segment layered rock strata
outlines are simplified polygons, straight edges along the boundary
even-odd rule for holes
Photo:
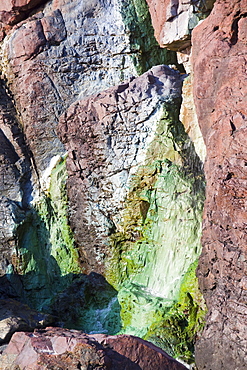
[[[247,1],[223,1],[217,0],[210,16],[193,30],[193,48],[194,96],[199,122],[207,148],[207,158],[205,167],[207,182],[207,189],[203,227],[203,249],[199,264],[198,273],[201,289],[205,297],[209,310],[206,326],[202,336],[197,343],[196,359],[199,369],[246,369],[247,364],[246,359],[247,346],[246,329],[247,322],[246,263],[247,259],[246,250],[246,121],[247,114],[246,105],[246,57]]]
[[[148,342],[132,336],[120,336],[114,337],[102,335],[87,335],[79,331],[54,328],[48,328],[45,330],[36,330],[33,334],[27,333],[16,333],[0,358],[1,364],[1,370],[11,370],[17,368],[23,370],[53,369],[94,368],[117,370],[136,370],[140,369],[147,370],[159,369],[166,370],[184,370],[187,368],[173,359],[162,350]]]

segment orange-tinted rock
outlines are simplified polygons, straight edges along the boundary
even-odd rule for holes
[[[247,204],[247,94],[246,60],[247,56],[246,29],[247,0],[217,0],[211,15],[193,30],[194,97],[199,121],[207,149],[207,159],[205,168],[207,180],[207,196],[205,205],[203,229],[203,250],[200,260],[198,274],[201,288],[205,297],[209,311],[206,326],[201,339],[198,341],[196,355],[199,369],[225,370],[232,369],[246,369],[247,365],[246,355],[247,347],[246,327],[247,323],[247,295],[246,284],[247,262],[247,236],[246,232],[247,218],[246,210]]]
[[[155,370],[185,370],[186,368],[180,363],[176,361],[159,348],[146,341],[140,339],[136,337],[124,335],[118,336],[109,336],[98,334],[92,335],[88,335],[76,330],[69,330],[58,328],[48,328],[45,330],[37,330],[33,333],[16,333],[0,358],[2,370],[14,369],[16,365],[20,370],[71,369],[87,369],[92,368],[106,370]]]

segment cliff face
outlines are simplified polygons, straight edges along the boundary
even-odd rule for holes
[[[207,193],[204,212],[203,233],[203,249],[199,264],[198,273],[200,284],[209,309],[205,330],[197,345],[197,359],[199,368],[227,369],[234,368],[242,369],[246,368],[246,352],[247,348],[246,337],[246,217],[245,209],[246,203],[246,151],[245,146],[246,136],[246,24],[247,1],[217,1],[211,15],[193,31],[193,47],[194,95],[199,121],[207,148],[207,158],[205,168],[207,183]]]
[[[168,1],[120,0],[106,1],[96,0],[6,1],[0,4],[0,74],[0,205],[1,299],[14,298],[55,316],[58,323],[90,333],[133,334],[149,340],[188,363],[193,362],[193,345],[198,337],[196,356],[198,369],[244,369],[245,334],[244,329],[245,258],[244,254],[245,226],[244,209],[245,160],[244,156],[245,86],[245,1]],[[205,192],[203,165],[205,158],[205,142],[207,150],[206,169],[207,187],[203,226],[203,250],[201,254],[201,223]],[[199,291],[195,271],[201,255],[197,275],[209,310],[203,335],[199,336],[206,310],[205,303]],[[80,362],[78,353],[70,360]],[[54,364],[63,360],[53,357]],[[4,359],[10,362],[8,350]]]
[[[186,76],[174,68],[175,54],[159,47],[155,40],[147,5],[144,1],[96,1],[89,3],[81,0],[71,1],[7,2],[1,11],[1,137],[3,149],[1,195],[1,252],[2,298],[14,298],[55,316],[68,327],[81,329],[87,332],[102,332],[112,334],[120,332],[134,334],[151,340],[165,349],[189,362],[193,361],[193,345],[195,333],[202,324],[205,308],[196,281],[195,270],[200,252],[201,218],[204,196],[204,175],[202,169],[204,149],[191,100],[191,85],[189,80],[183,83]],[[189,91],[180,114],[182,88]]]

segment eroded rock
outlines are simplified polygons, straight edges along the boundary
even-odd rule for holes
[[[1,22],[8,25],[12,25],[20,21],[25,18],[29,14],[31,10],[39,5],[43,4],[48,0],[2,0],[0,6],[0,22]]]
[[[21,118],[28,144],[33,154],[39,175],[45,170],[53,156],[64,153],[64,149],[55,133],[57,122],[59,117],[69,105],[79,97],[84,97],[103,90],[148,69],[152,64],[158,64],[165,59],[169,63],[171,59],[166,51],[158,50],[149,21],[149,12],[144,1],[140,8],[134,0],[126,7],[124,2],[115,0],[102,3],[98,1],[87,3],[82,0],[77,0],[72,2],[60,1],[55,1],[44,6],[43,10],[15,26],[2,46],[2,53],[3,57],[1,63],[4,76],[7,80],[10,91],[15,97],[16,106]]]
[[[177,301],[181,284],[185,273],[195,261],[200,251],[200,236],[201,214],[204,196],[204,180],[201,162],[178,117],[179,112],[182,75],[177,71],[163,65],[154,67],[140,77],[110,89],[87,99],[74,103],[62,117],[58,128],[61,139],[68,151],[67,165],[68,175],[67,187],[70,203],[70,224],[75,236],[81,260],[87,271],[99,271],[119,291],[118,298],[122,309],[121,314],[124,332],[144,337],[155,322],[162,327],[163,316]],[[201,312],[202,307],[199,295],[195,300],[195,306],[198,306],[197,313]],[[178,355],[176,345],[168,345],[174,355]],[[166,350],[170,338],[160,339]],[[185,317],[185,322],[189,322],[191,318]]]
[[[77,0],[72,2],[62,1],[42,2],[43,6],[38,8],[38,2],[30,1],[7,1],[1,2],[2,11],[25,11],[29,17],[8,28],[8,33],[1,45],[1,82],[3,86],[1,93],[1,128],[2,132],[1,141],[4,152],[1,165],[2,173],[1,191],[2,197],[0,206],[2,222],[0,226],[1,238],[1,273],[16,273],[25,275],[25,286],[30,296],[33,287],[37,294],[34,300],[35,307],[51,296],[51,290],[63,280],[63,291],[65,279],[60,279],[60,275],[67,275],[81,272],[77,251],[74,247],[73,235],[67,221],[66,172],[64,165],[65,148],[57,136],[56,128],[59,117],[69,105],[80,96],[84,97],[105,89],[147,69],[150,64],[163,60],[172,61],[166,51],[160,51],[150,29],[149,15],[145,0],[141,4],[133,0],[126,5],[125,1],[88,2]],[[35,6],[30,14],[31,6]]]
[[[55,328],[48,328],[45,330],[36,330],[33,334],[27,333],[16,333],[0,358],[2,370],[14,369],[16,365],[20,369],[32,370],[45,369],[59,369],[86,368],[91,367],[103,369],[122,370],[136,370],[140,369],[151,370],[155,369],[170,370],[181,370],[186,369],[183,365],[173,359],[157,347],[148,342],[132,336],[122,336],[88,335],[78,331]]]
[[[121,230],[121,215],[131,179],[145,159],[148,147],[155,135],[156,126],[161,118],[163,113],[162,102],[171,102],[175,99],[179,99],[181,91],[181,81],[179,73],[166,66],[155,67],[138,78],[87,99],[74,103],[60,120],[59,129],[59,134],[68,152],[67,167],[69,175],[67,185],[71,211],[70,223],[77,242],[83,249],[83,253],[86,259],[89,271],[97,269],[100,273],[105,271],[104,261],[108,256],[107,246],[109,236],[117,230]]]
[[[164,0],[160,1],[154,0],[146,0],[149,6],[150,12],[152,19],[153,26],[155,30],[155,36],[160,45],[171,50],[180,51],[191,45],[190,39],[192,30],[200,20],[207,16],[212,8],[215,0]]]
[[[246,368],[246,353],[247,349],[246,332],[247,317],[246,312],[246,263],[247,259],[246,248],[246,121],[247,114],[246,105],[246,56],[247,50],[245,37],[247,6],[246,1],[237,1],[216,1],[213,11],[207,19],[194,29],[193,36],[194,96],[200,126],[203,134],[207,149],[207,158],[205,168],[207,180],[207,193],[204,213],[203,232],[203,249],[199,264],[198,275],[201,287],[209,309],[206,326],[202,336],[197,344],[196,356],[199,369],[227,369],[237,368],[242,370]]]

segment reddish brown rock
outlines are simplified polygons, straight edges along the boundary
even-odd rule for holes
[[[46,0],[1,0],[0,7],[0,22],[4,23],[5,24],[12,25],[18,22],[23,19],[29,14],[30,10],[31,10],[37,6],[46,2]]]
[[[45,330],[37,330],[33,333],[16,333],[0,358],[1,364],[1,370],[6,370],[15,369],[17,365],[19,370],[71,369],[75,368],[86,369],[93,368],[97,369],[122,370],[169,370],[185,370],[186,368],[180,363],[176,361],[159,348],[146,341],[140,339],[136,337],[124,335],[118,336],[107,336],[99,334],[95,335],[87,335],[81,332],[74,330],[69,330],[58,328],[48,328]]]
[[[196,357],[199,369],[227,370],[233,369],[246,370],[247,338],[246,334],[247,316],[247,293],[246,284],[247,262],[247,236],[246,232],[247,218],[246,212],[247,202],[247,140],[247,79],[246,75],[247,55],[246,30],[247,20],[247,0],[217,0],[211,15],[193,30],[194,97],[199,121],[207,149],[207,159],[205,168],[207,180],[207,196],[205,205],[203,229],[203,249],[199,265],[198,273],[201,289],[205,297],[209,311],[206,326],[202,336],[197,343]]]
[[[155,37],[160,45],[171,50],[179,51],[184,49],[191,45],[190,38],[191,40],[191,31],[201,19],[208,15],[212,8],[215,0],[192,0],[194,1],[186,0],[146,0],[149,6],[152,22],[155,32]]]

